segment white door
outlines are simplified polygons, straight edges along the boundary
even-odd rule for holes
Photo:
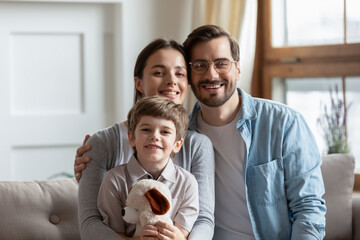
[[[85,133],[92,133],[106,126],[109,122],[104,111],[106,103],[105,98],[112,102],[112,97],[105,96],[104,92],[108,87],[105,82],[107,76],[113,76],[111,66],[104,66],[105,62],[110,63],[107,54],[111,46],[111,39],[112,33],[109,18],[111,14],[111,6],[98,4],[54,3],[4,3],[0,4],[0,180],[34,180],[45,179],[55,174],[64,172],[73,174],[73,164],[76,148],[80,145]]]

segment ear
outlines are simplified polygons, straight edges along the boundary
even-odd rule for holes
[[[135,147],[136,143],[135,145],[135,137],[130,133],[132,132],[128,131],[128,136],[129,144],[133,147]]]
[[[154,214],[158,215],[162,215],[166,214],[169,210],[170,208],[170,204],[168,200],[161,192],[154,188],[152,188],[145,193],[145,196],[148,200],[150,204],[152,210]]]
[[[179,152],[183,144],[183,138],[179,139],[181,140],[175,142],[174,144],[174,148],[173,148],[172,152],[175,153]]]
[[[235,75],[234,74],[236,81],[238,81],[240,80],[240,72],[241,74],[240,67],[240,61],[237,61],[235,64],[235,69],[236,73],[234,73]]]
[[[241,60],[237,61],[235,67],[236,65],[237,74],[240,74],[241,73],[240,68],[240,61]]]
[[[135,88],[143,94],[144,93],[142,83],[143,85],[143,81],[139,78],[137,77],[134,77],[134,80]]]
[[[237,60],[236,65],[237,74],[240,75],[241,72],[240,67],[240,61],[238,61]]]

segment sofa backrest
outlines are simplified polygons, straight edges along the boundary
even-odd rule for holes
[[[54,240],[59,239],[80,239],[78,220],[78,215],[77,196],[78,186],[75,179],[63,179],[59,180],[22,182],[0,182],[0,239],[35,239],[39,240],[44,239],[50,239]],[[352,196],[354,181],[354,171],[355,163],[354,159],[351,155],[341,154],[332,154],[323,157],[323,162],[321,168],[325,186],[325,191],[324,198],[326,202],[327,209],[326,218],[326,240],[331,240],[352,239]]]
[[[78,220],[77,194],[78,186],[74,179],[62,179],[60,180],[34,181],[28,182],[0,182],[0,239],[50,239],[54,240],[59,239],[80,239]]]
[[[326,218],[326,233],[325,240],[333,240],[352,239],[352,196],[354,184],[354,175],[355,161],[353,156],[346,154],[329,154],[331,155],[324,156],[321,168],[325,187],[325,191],[324,198],[326,202],[327,209]]]

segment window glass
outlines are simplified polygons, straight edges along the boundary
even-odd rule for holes
[[[291,46],[321,45],[328,44],[339,44],[344,43],[344,0],[303,0],[299,1],[289,0],[271,0],[272,4],[271,8],[272,14],[272,43],[274,47]],[[354,15],[360,15],[355,13],[354,13]]]
[[[335,89],[334,88],[336,84],[339,91],[339,95],[342,100],[342,81],[340,77],[336,78],[291,78],[283,79],[277,78],[272,81],[273,90],[273,99],[284,103],[301,113],[308,124],[313,133],[321,154],[326,154],[327,149],[322,130],[318,123],[318,119],[324,111],[323,109],[324,105],[330,106],[331,102],[329,88]],[[348,106],[351,102],[351,105],[347,113],[348,142],[350,149],[350,153],[354,155],[357,162],[355,167],[360,171],[360,149],[356,146],[360,141],[360,134],[355,134],[360,132],[360,77],[350,77],[346,79],[346,101]]]
[[[346,16],[347,20],[347,42],[350,43],[359,43],[360,41],[360,1],[358,0],[347,0],[346,4],[347,14]]]

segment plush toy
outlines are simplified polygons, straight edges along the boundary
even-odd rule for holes
[[[155,225],[157,221],[161,220],[170,224],[173,225],[173,222],[170,217],[169,212],[171,205],[171,195],[170,191],[166,185],[158,181],[150,179],[145,179],[147,180],[142,180],[133,186],[131,188],[126,201],[126,206],[123,210],[122,214],[125,221],[129,223],[136,224],[136,229],[135,233],[133,237],[141,236],[140,235],[144,225]]]

